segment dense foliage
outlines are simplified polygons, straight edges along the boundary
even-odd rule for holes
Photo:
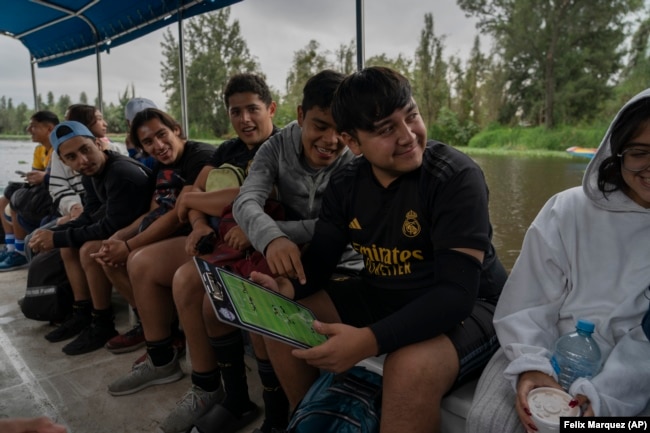
[[[546,148],[560,150],[572,145],[597,145],[602,128],[626,99],[646,87],[650,71],[650,20],[648,11],[641,13],[642,0],[595,0],[588,2],[565,0],[457,0],[458,5],[468,14],[477,18],[482,35],[490,35],[492,46],[486,52],[478,35],[467,59],[446,55],[444,35],[436,35],[433,14],[425,14],[421,32],[412,54],[399,54],[395,59],[381,53],[367,59],[366,65],[382,65],[395,68],[411,80],[415,97],[432,137],[457,146]],[[238,20],[231,20],[229,8],[198,16],[187,21],[185,31],[187,102],[191,136],[207,138],[226,137],[231,134],[221,90],[230,75],[240,70],[263,73],[241,35]],[[278,106],[274,123],[282,126],[294,119],[305,81],[317,71],[330,67],[348,74],[356,68],[355,42],[343,43],[334,51],[324,50],[316,40],[311,40],[301,49],[294,52],[292,64],[288,65],[285,89],[272,89]],[[168,30],[161,45],[164,58],[161,71],[162,86],[167,98],[167,110],[177,118],[181,117],[180,107],[178,42]],[[11,100],[0,96],[0,134],[22,133],[30,115],[26,104],[14,106]],[[136,90],[127,88],[116,104],[111,103],[103,110],[112,133],[124,132],[123,106]],[[76,102],[64,94],[56,101],[51,91],[39,105],[62,116],[69,103],[88,101],[84,92]]]

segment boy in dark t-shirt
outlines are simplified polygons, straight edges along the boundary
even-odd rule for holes
[[[197,177],[191,189],[184,193],[176,204],[176,213],[180,221],[188,221],[193,228],[188,236],[167,239],[152,246],[129,262],[129,271],[136,275],[138,290],[148,291],[148,298],[176,305],[180,322],[185,333],[192,369],[192,385],[159,426],[158,430],[167,433],[188,431],[195,419],[223,399],[224,390],[221,386],[221,371],[207,337],[201,313],[204,291],[200,285],[197,292],[188,291],[185,284],[171,294],[176,268],[187,268],[198,276],[192,257],[199,254],[197,244],[203,236],[214,234],[215,226],[210,224],[210,217],[221,217],[225,208],[233,201],[239,190],[238,183],[231,187],[208,190],[209,178],[225,164],[244,175],[257,150],[266,139],[277,131],[272,121],[276,105],[264,80],[258,75],[243,73],[230,78],[224,90],[224,102],[237,137],[219,145]],[[175,380],[182,374],[177,353],[170,342],[170,316],[161,308],[142,317],[148,350],[146,360],[131,372],[109,385],[109,393],[116,396],[134,393],[149,386]],[[151,264],[164,262],[164,266],[156,273],[148,272]],[[257,408],[253,404],[247,418],[249,422],[257,416]],[[228,389],[230,395],[235,389]]]
[[[343,140],[354,154],[362,156],[349,164],[330,181],[311,243],[304,254],[295,280],[252,274],[252,279],[300,300],[314,310],[319,320],[314,323],[314,330],[330,338],[322,345],[306,350],[292,348],[282,343],[265,339],[274,366],[292,406],[296,406],[318,375],[318,368],[339,373],[368,357],[387,353],[384,366],[381,429],[386,432],[439,431],[440,400],[453,387],[478,374],[498,346],[492,324],[493,311],[506,275],[491,244],[492,233],[488,212],[488,192],[481,169],[467,156],[439,142],[427,141],[426,130],[413,98],[408,80],[390,69],[375,67],[348,76],[337,89],[332,107],[333,116]],[[329,279],[344,248],[349,242],[364,258],[364,268],[357,286],[340,291]]]
[[[111,293],[113,286],[123,295],[130,305],[135,306],[133,288],[125,264],[130,252],[165,238],[178,231],[187,230],[172,210],[177,199],[195,179],[214,149],[211,145],[186,140],[180,126],[171,116],[159,110],[150,108],[142,111],[134,117],[132,133],[139,135],[133,142],[155,158],[157,162],[154,173],[155,185],[153,197],[140,204],[150,209],[147,213],[140,211],[139,218],[131,219],[132,223],[111,234],[110,239],[87,242],[79,258],[87,280],[92,302],[92,323],[85,326],[80,322],[61,330],[61,338],[69,338],[75,335],[80,335],[63,349],[66,354],[75,355],[97,350],[117,334],[111,302]]]

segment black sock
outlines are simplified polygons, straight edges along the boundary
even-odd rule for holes
[[[191,381],[193,385],[197,386],[205,391],[209,392],[213,392],[219,389],[221,385],[221,373],[219,367],[209,372],[203,373],[199,373],[192,370],[191,377]]]
[[[238,330],[224,336],[216,338],[210,338],[210,344],[214,348],[223,380],[226,397],[222,405],[234,414],[239,415],[248,410],[250,406],[250,401],[246,377],[246,366],[244,360],[244,353],[243,342],[241,331]]]
[[[113,311],[111,307],[107,308],[109,309],[104,309],[100,310],[94,309],[92,311],[92,322],[95,326],[103,328],[114,329],[114,318]]]
[[[90,317],[92,310],[92,302],[89,300],[84,300],[80,301],[74,301],[73,306],[73,314],[76,316],[86,316]]]
[[[257,358],[258,372],[263,388],[263,399],[265,407],[265,416],[264,425],[268,427],[279,428],[284,428],[288,425],[289,406],[289,402],[269,360]]]
[[[147,348],[147,352],[152,361],[153,365],[158,367],[163,366],[169,364],[173,360],[174,356],[174,350],[172,346],[172,338],[171,336],[162,340],[156,341],[147,341],[146,344]]]

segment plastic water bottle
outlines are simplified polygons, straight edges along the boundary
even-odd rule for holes
[[[554,354],[551,359],[551,363],[558,376],[558,381],[566,391],[576,379],[581,377],[590,378],[597,374],[601,365],[601,352],[596,342],[592,336],[595,326],[592,322],[579,319],[576,324],[576,331],[562,336],[556,341]]]

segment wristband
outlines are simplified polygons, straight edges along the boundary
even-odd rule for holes
[[[129,245],[127,240],[125,240],[124,243],[129,253],[132,251]]]

